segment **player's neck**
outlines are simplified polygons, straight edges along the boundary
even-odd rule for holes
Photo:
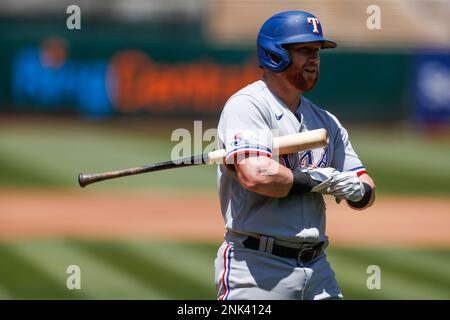
[[[275,79],[275,77],[271,76],[264,72],[262,79],[266,84],[270,91],[276,96],[294,113],[297,109],[300,103],[302,93],[297,90],[293,90],[292,86],[284,81],[280,81],[280,79]]]

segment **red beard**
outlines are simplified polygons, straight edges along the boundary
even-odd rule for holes
[[[294,72],[288,76],[288,80],[293,87],[302,92],[307,92],[312,90],[315,86],[319,79],[320,73],[320,71],[318,67],[317,70],[313,73],[309,73],[303,70],[299,72]]]

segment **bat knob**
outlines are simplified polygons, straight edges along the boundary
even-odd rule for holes
[[[80,186],[80,187],[84,188],[87,184],[85,180],[83,172],[82,174],[81,172],[78,176],[78,182]]]

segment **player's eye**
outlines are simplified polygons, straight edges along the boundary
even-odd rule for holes
[[[306,47],[300,47],[296,49],[298,50],[296,51],[302,52],[306,52],[310,49]]]
[[[297,52],[301,53],[300,54],[309,56],[312,55],[318,55],[320,49],[319,48],[309,47],[300,48],[303,50]]]

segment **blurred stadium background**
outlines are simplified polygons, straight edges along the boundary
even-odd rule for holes
[[[325,34],[339,43],[338,49],[322,53],[321,79],[316,89],[306,96],[336,115],[349,130],[353,144],[377,184],[379,201],[363,215],[329,204],[327,227],[332,238],[328,253],[346,299],[450,299],[450,40],[450,1],[376,1],[336,0],[314,1],[139,0],[55,1],[2,0],[0,4],[0,208],[0,299],[215,299],[213,264],[223,231],[216,192],[215,166],[189,168],[115,180],[79,190],[76,179],[79,172],[98,172],[167,160],[175,143],[170,139],[173,129],[186,128],[193,132],[193,120],[203,120],[203,130],[215,127],[223,104],[232,93],[259,77],[255,53],[255,39],[261,23],[274,13],[286,10],[305,10],[315,13],[323,24]],[[68,30],[66,8],[74,3],[81,8],[81,30]],[[368,5],[377,4],[381,10],[381,30],[369,30],[366,25]],[[381,269],[381,290],[369,290],[366,286],[368,265],[378,265]],[[68,290],[66,268],[75,264],[81,267],[81,290]]]

